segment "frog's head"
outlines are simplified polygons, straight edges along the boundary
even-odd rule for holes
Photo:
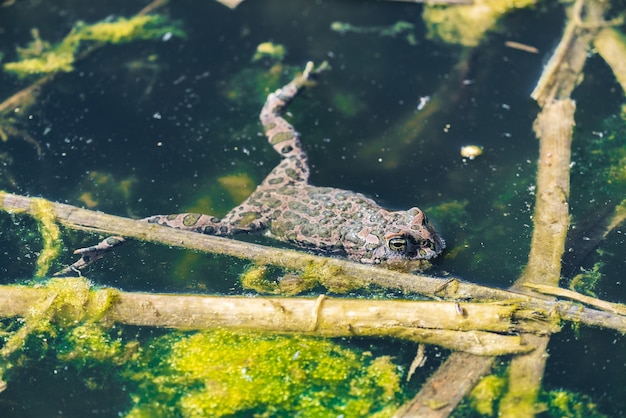
[[[374,257],[379,261],[408,259],[411,260],[426,260],[438,256],[442,252],[445,247],[445,242],[430,223],[423,211],[415,207],[406,211],[388,212],[384,215],[387,221],[384,230],[384,244],[378,248]]]

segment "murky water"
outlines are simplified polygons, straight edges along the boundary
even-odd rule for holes
[[[33,145],[16,137],[0,144],[4,165],[2,189],[132,217],[197,210],[223,215],[240,200],[219,180],[229,176],[258,184],[279,160],[260,133],[258,115],[269,88],[276,88],[307,62],[328,60],[332,68],[288,108],[310,156],[313,184],[360,191],[397,210],[418,205],[427,211],[448,242],[448,252],[434,263],[432,274],[449,273],[474,281],[504,288],[513,282],[526,262],[531,234],[537,147],[531,124],[539,110],[529,95],[561,33],[562,10],[518,11],[505,19],[502,30],[471,51],[426,39],[420,5],[385,2],[321,1],[246,1],[233,11],[213,1],[174,1],[162,10],[185,30],[186,36],[103,46],[75,64],[73,72],[59,74],[46,86],[19,125],[40,143],[41,156]],[[96,283],[129,290],[241,294],[237,278],[246,262],[196,254],[135,242],[93,267],[87,276]],[[609,416],[619,416],[624,408],[625,354],[623,337],[607,331],[584,329],[560,333],[552,339],[545,383],[548,388],[563,388],[589,394]],[[120,392],[86,391],[77,376],[64,375],[64,371],[32,370],[0,396],[1,416],[82,416],[89,409],[93,415],[114,416],[128,406]],[[0,10],[0,48],[5,62],[15,60],[15,47],[32,41],[30,28],[37,28],[42,39],[54,42],[65,36],[77,20],[92,22],[111,16],[131,16],[145,5],[140,2],[64,2],[53,6],[36,1],[21,1]],[[577,142],[602,129],[602,120],[618,112],[623,95],[598,57],[589,60],[585,81],[577,90]],[[31,276],[38,249],[36,237],[16,238],[12,219],[2,213],[0,276],[8,284]],[[620,275],[625,244],[621,233],[613,233],[603,245],[604,277],[596,290],[599,296],[616,302],[626,298]],[[585,176],[573,174],[572,193],[574,222],[598,215],[611,199],[598,202],[599,209],[586,199]],[[412,22],[415,28],[392,38],[371,30],[338,32],[330,29],[332,22],[347,22],[358,28],[387,28],[400,20]],[[283,45],[287,52],[281,64],[269,57],[252,62],[257,45],[265,41]],[[2,100],[34,80],[1,73],[0,90]],[[71,249],[96,242],[97,236],[68,232],[63,262],[72,262]],[[41,409],[36,402],[25,405],[19,393],[33,387],[54,399],[37,399],[52,409]],[[394,347],[376,341],[376,350],[394,352],[400,360],[410,361],[414,345]],[[476,160],[463,159],[459,152],[462,145],[480,145],[485,151]],[[505,40],[515,40],[538,47],[539,55],[506,47]],[[49,393],[40,386],[69,382]],[[24,231],[32,226],[26,218],[19,218]],[[436,369],[437,359],[423,373]]]

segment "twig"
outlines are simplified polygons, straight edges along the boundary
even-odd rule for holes
[[[0,286],[0,317],[28,316],[33,306],[56,298],[56,287],[79,289],[66,300],[56,300],[51,312],[40,312],[55,321],[55,312],[71,312],[76,321],[101,321],[108,324],[117,323],[133,325],[196,330],[212,328],[222,328],[279,333],[294,333],[327,337],[370,336],[400,338],[480,355],[501,355],[525,352],[533,348],[521,344],[521,339],[513,333],[520,326],[514,313],[519,309],[513,306],[489,304],[465,304],[466,315],[462,317],[454,313],[454,303],[419,301],[383,301],[323,298],[323,304],[318,303],[320,299],[298,298],[225,297],[118,292],[111,289],[94,290],[75,282],[85,280],[73,278],[69,279],[54,279],[53,287]],[[528,323],[528,330],[540,331],[542,327]],[[65,323],[73,323],[72,318],[64,317]]]
[[[0,192],[0,209],[12,213],[34,214],[35,201],[46,201],[40,207],[49,207],[58,221],[69,228],[96,232],[108,235],[115,234],[172,246],[248,259],[260,264],[271,264],[290,269],[300,270],[311,267],[332,272],[329,281],[335,280],[354,288],[366,288],[372,285],[409,293],[441,297],[451,300],[482,301],[498,301],[516,305],[537,312],[538,318],[553,316],[555,321],[562,319],[592,326],[608,328],[626,332],[626,318],[605,312],[508,291],[465,282],[452,278],[443,278],[399,272],[340,259],[323,257],[296,251],[276,248],[180,230],[79,208],[69,205],[51,202],[38,198],[33,198]],[[461,304],[465,311],[466,302]]]
[[[597,35],[594,40],[594,45],[599,54],[611,68],[614,75],[626,94],[626,36],[616,28],[603,28]]]
[[[613,313],[620,315],[626,315],[626,305],[608,302],[600,299],[584,295],[574,291],[554,286],[527,283],[523,285],[544,294],[563,297],[576,301]]]
[[[446,417],[450,415],[465,395],[473,388],[483,375],[488,373],[495,359],[494,357],[479,357],[466,353],[453,353],[424,384],[416,397],[395,413],[394,418],[401,418],[413,417],[418,418],[434,416],[439,417]],[[476,362],[477,358],[482,361]]]
[[[596,0],[576,0],[571,12],[576,18],[570,19],[565,29],[560,42],[543,71],[542,75],[531,95],[541,107],[557,98],[569,98],[571,93],[577,84],[578,79],[587,56],[590,43],[602,26],[599,22],[604,22],[602,17],[608,5]],[[587,11],[585,22],[596,22],[588,27],[579,25],[580,18],[583,8]]]
[[[54,79],[57,73],[52,73],[43,76],[26,87],[22,89],[0,103],[0,116],[4,114],[10,114],[19,108],[21,114],[26,114],[26,109],[37,101],[36,99],[43,87]],[[42,154],[41,146],[36,139],[26,132],[20,131],[14,128],[15,135],[11,136],[19,136],[27,142],[33,145],[36,149],[38,156]],[[137,16],[145,15],[167,4],[168,0],[154,0],[137,13]],[[104,45],[104,43],[96,42],[83,49],[76,59],[77,61],[86,57]],[[0,125],[0,133],[3,129]]]
[[[569,212],[568,208],[571,153],[571,144],[573,132],[575,104],[569,97],[581,75],[591,42],[598,30],[594,24],[601,22],[608,3],[594,0],[576,0],[573,15],[580,18],[583,8],[586,12],[585,21],[593,24],[582,28],[573,20],[566,26],[566,35],[570,26],[574,26],[574,37],[566,40],[567,44],[562,62],[551,73],[550,91],[537,97],[533,96],[543,108],[535,122],[534,130],[540,141],[536,202],[533,219],[534,228],[528,264],[513,288],[519,289],[526,284],[544,284],[558,286],[561,269],[561,264],[569,222]],[[509,382],[507,390],[499,405],[500,416],[533,417],[547,359],[546,350],[550,338],[527,335],[525,340],[536,349],[531,353],[514,357],[509,367]],[[559,46],[557,50],[564,51]]]
[[[537,193],[537,203],[534,213],[534,227],[529,260],[525,270],[512,289],[520,290],[524,283],[540,283],[545,280],[552,284],[558,284],[562,256],[569,218],[567,204],[569,193],[569,162],[574,106],[569,96],[575,87],[586,59],[588,46],[599,27],[581,28],[571,20],[566,27],[560,43],[545,69],[536,87],[531,95],[544,109],[537,119],[535,130],[540,140],[540,160],[538,168]],[[402,416],[437,417],[447,417],[458,403],[471,389],[479,377],[490,370],[493,359],[478,357],[468,358],[467,354],[453,353],[424,386],[412,401],[407,413]],[[509,390],[500,403],[502,416],[534,416],[534,405],[546,361],[545,350],[549,338],[526,335],[526,341],[537,349],[529,354],[515,357],[510,365]],[[593,0],[577,0],[572,12],[579,17],[584,6],[586,13],[586,21],[600,21],[607,6]],[[446,377],[455,374],[467,375],[472,384],[459,385]],[[446,405],[446,408],[430,408],[429,403]]]
[[[435,295],[451,299],[466,300],[496,300],[519,299],[521,295],[514,293],[461,281],[453,278],[439,278],[421,274],[409,274],[357,263],[346,260],[316,256],[303,252],[270,247],[219,237],[195,233],[79,208],[74,206],[46,201],[46,204],[60,223],[69,228],[101,233],[107,236],[116,235],[178,247],[248,259],[260,264],[271,264],[290,269],[300,270],[314,266],[320,270],[332,268],[336,280],[351,280],[356,287],[365,288],[372,285],[425,295]],[[9,212],[34,214],[33,204],[40,199],[0,192],[0,209]]]

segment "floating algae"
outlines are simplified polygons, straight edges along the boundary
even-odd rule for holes
[[[189,336],[171,335],[151,344],[152,350],[145,350],[142,361],[153,366],[148,370],[143,369],[132,376],[139,384],[139,391],[131,396],[135,404],[125,417],[130,418],[153,416],[172,417],[230,416],[242,413],[251,416],[333,416],[355,417],[360,416],[391,416],[401,399],[398,370],[388,357],[375,358],[365,353],[349,350],[327,340],[304,337],[264,336],[247,333],[218,330],[198,333]]]
[[[40,39],[37,30],[33,31],[34,40],[25,48],[17,48],[21,61],[5,63],[4,69],[21,77],[37,74],[47,74],[59,72],[72,72],[74,62],[81,44],[87,41],[118,44],[143,39],[157,39],[166,35],[184,36],[182,31],[169,23],[165,17],[154,15],[142,15],[128,19],[122,18],[112,21],[104,21],[89,25],[79,21],[64,39],[56,45],[52,45]]]
[[[331,23],[330,29],[335,32],[342,34],[350,33],[361,34],[371,34],[383,37],[390,37],[394,38],[403,36],[410,45],[417,45],[417,40],[414,32],[415,28],[412,23],[404,21],[399,21],[392,25],[388,26],[356,26],[346,22],[335,21]]]
[[[438,39],[446,43],[457,44],[470,47],[477,46],[482,40],[486,32],[496,29],[501,17],[512,10],[524,8],[534,5],[537,0],[476,0],[470,5],[458,5],[450,6],[428,5],[424,6],[423,19],[428,29],[428,37]]]

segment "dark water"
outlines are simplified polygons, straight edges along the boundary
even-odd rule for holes
[[[538,109],[529,95],[561,33],[562,12],[559,8],[517,12],[504,19],[503,29],[470,52],[426,39],[420,6],[385,2],[327,1],[246,1],[233,12],[214,1],[174,1],[162,11],[180,23],[187,37],[101,47],[77,64],[74,72],[58,75],[43,91],[20,125],[42,144],[41,157],[32,145],[15,138],[0,144],[0,152],[12,161],[2,182],[4,190],[85,206],[87,192],[101,211],[135,217],[201,208],[220,216],[236,203],[218,181],[223,176],[245,174],[257,184],[279,160],[259,133],[258,114],[267,94],[257,78],[270,73],[271,60],[250,61],[258,43],[270,41],[284,45],[287,51],[278,84],[307,62],[328,60],[333,70],[322,75],[316,87],[303,93],[289,109],[311,158],[313,184],[360,191],[397,210],[417,205],[429,211],[450,246],[446,255],[435,262],[432,273],[450,272],[471,281],[505,287],[515,280],[527,260],[532,222],[533,189],[538,145],[531,128]],[[246,262],[194,254],[135,242],[103,261],[87,274],[94,282],[127,290],[241,293],[237,278]],[[583,329],[576,333],[567,331],[552,337],[545,383],[547,388],[564,388],[588,394],[611,416],[621,416],[626,358],[622,337],[607,331]],[[92,22],[111,16],[131,16],[145,5],[139,1],[61,2],[51,5],[36,0],[20,2],[0,10],[0,46],[5,62],[15,60],[15,47],[31,41],[30,28],[37,27],[42,38],[53,42],[62,38],[77,20]],[[577,89],[577,134],[581,137],[602,129],[602,120],[618,112],[623,95],[599,57],[590,58],[584,83]],[[52,382],[69,381],[50,395],[57,401],[48,415],[78,416],[88,408],[110,417],[127,408],[119,393],[83,394],[77,376],[58,376]],[[32,276],[38,243],[35,238],[15,237],[13,220],[2,214],[0,276],[9,283]],[[625,244],[620,232],[607,240],[602,280],[597,291],[599,296],[618,302],[626,297],[620,282]],[[414,22],[415,46],[402,37],[381,37],[371,33],[336,33],[329,29],[332,21],[344,21],[360,27],[387,27],[400,20]],[[609,201],[598,202],[599,210],[586,199],[584,177],[573,175],[572,194],[574,223],[599,212]],[[0,396],[0,406],[19,416],[45,412],[24,406],[16,388]],[[67,233],[62,263],[72,261],[69,249],[96,242],[94,235]],[[0,97],[7,97],[30,82],[0,73]],[[439,93],[436,112],[420,121],[419,99]],[[12,387],[52,383],[45,370],[35,370]],[[474,161],[461,159],[459,147],[470,144],[483,145],[485,153]],[[539,55],[504,47],[505,40],[514,40],[537,46]],[[458,216],[437,208],[453,203],[463,209]],[[31,226],[27,218],[18,219],[25,231]],[[410,356],[411,345],[399,358]]]

